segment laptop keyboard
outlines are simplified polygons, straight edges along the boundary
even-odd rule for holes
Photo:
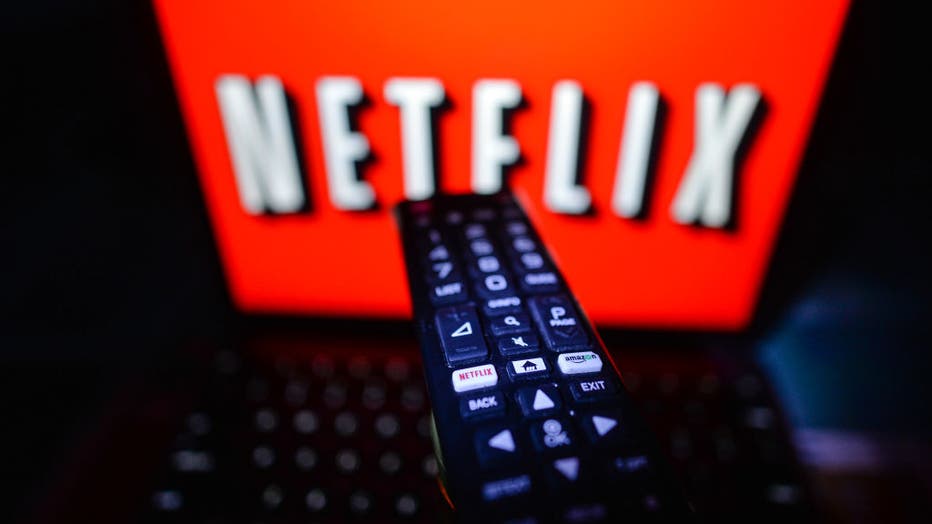
[[[367,352],[342,349],[330,352],[256,351],[218,353],[203,389],[178,416],[177,427],[140,509],[146,522],[244,522],[444,521],[449,513],[437,480],[439,468],[431,445],[429,409],[416,351]],[[767,521],[813,519],[813,509],[778,408],[763,376],[753,366],[696,351],[661,356],[633,351],[613,352],[627,385],[660,440],[696,512],[705,517],[748,516]]]

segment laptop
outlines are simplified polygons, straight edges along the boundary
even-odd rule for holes
[[[403,18],[387,20],[388,13],[349,13],[335,4],[284,15],[285,11],[238,4],[207,12],[177,2],[157,1],[154,6],[233,308],[228,336],[183,344],[172,359],[128,388],[109,426],[82,459],[94,464],[50,497],[57,502],[35,520],[247,521],[434,521],[448,518],[429,437],[428,409],[416,343],[410,328],[396,236],[388,225],[388,208],[401,197],[447,190],[479,190],[497,182],[528,194],[531,216],[558,256],[663,447],[696,511],[711,518],[737,516],[798,521],[816,519],[819,513],[796,455],[779,401],[753,355],[754,345],[785,297],[767,286],[771,261],[815,106],[845,14],[845,2],[825,6],[814,43],[821,50],[792,86],[759,79],[760,102],[732,146],[742,172],[763,168],[770,187],[735,176],[734,195],[755,197],[780,188],[776,203],[759,212],[749,202],[728,200],[729,217],[717,215],[707,198],[692,197],[713,212],[677,217],[670,204],[691,191],[680,183],[693,156],[712,155],[694,150],[692,120],[702,97],[728,105],[756,88],[729,82],[732,71],[706,86],[688,74],[669,76],[632,58],[648,81],[620,72],[596,74],[610,57],[600,55],[571,67],[581,55],[564,57],[567,78],[498,61],[493,52],[502,47],[519,56],[530,48],[560,56],[543,38],[524,48],[502,27],[472,51],[486,61],[466,67],[452,37],[437,43],[436,54],[386,55],[361,38],[375,27],[406,27]],[[389,81],[415,75],[437,77],[444,86],[443,102],[430,108],[432,176],[419,176],[416,152],[406,157],[406,130],[398,127],[413,106],[391,101]],[[483,118],[476,94],[480,81],[503,77],[510,70],[521,94],[517,103],[507,101],[509,84],[486,95],[499,120],[485,138],[468,133]],[[798,125],[774,130],[762,127],[787,92]],[[450,22],[465,14],[450,8],[416,27],[452,30]],[[249,143],[249,118],[259,118],[255,128],[289,130],[279,144],[271,133]],[[586,180],[563,176],[574,171],[547,167],[551,160],[572,159]],[[250,148],[261,141],[279,165],[262,167]],[[508,14],[553,22],[555,14],[543,7]],[[317,47],[327,36],[348,47],[330,57]],[[510,137],[521,147],[518,159],[495,150]],[[414,34],[397,40],[406,52],[430,37]],[[473,30],[487,18],[477,15],[460,19],[463,31]],[[641,199],[614,198],[641,183]],[[710,262],[728,256],[739,261],[723,270]],[[558,118],[566,118],[576,130],[563,137]],[[381,53],[367,62],[352,62],[364,52]],[[590,207],[568,196],[589,193]],[[624,255],[650,249],[658,243],[651,257]],[[492,166],[487,172],[468,167],[478,162]],[[301,27],[321,37],[303,40]],[[793,158],[772,161],[788,150]],[[601,248],[608,261],[594,260]]]

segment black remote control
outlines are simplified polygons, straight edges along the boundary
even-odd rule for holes
[[[624,389],[618,371],[521,207],[509,192],[488,195],[443,195],[428,200],[403,202],[395,210],[400,225],[417,332],[421,346],[434,423],[435,444],[444,488],[459,521],[565,522],[667,520],[688,518],[691,512],[664,465],[651,434]]]

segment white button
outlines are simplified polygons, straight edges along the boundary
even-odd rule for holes
[[[490,447],[509,452],[514,452],[516,448],[513,436],[510,430],[507,429],[500,432],[489,439],[488,444]]]
[[[535,373],[542,372],[547,370],[546,364],[542,358],[531,358],[529,359],[515,360],[510,363],[515,374]]]
[[[571,374],[590,373],[599,372],[602,368],[602,360],[598,355],[591,351],[583,351],[585,352],[565,353],[559,355],[557,362],[561,372],[566,375]]]
[[[570,457],[556,460],[553,464],[555,469],[556,469],[565,476],[567,480],[574,481],[578,478],[579,468],[579,459],[576,457]]]
[[[603,436],[614,428],[618,424],[617,420],[607,417],[597,415],[592,417],[593,426],[600,437]]]
[[[463,392],[493,386],[497,384],[498,375],[493,364],[486,364],[484,365],[461,369],[453,372],[452,377],[453,387],[456,392]]]

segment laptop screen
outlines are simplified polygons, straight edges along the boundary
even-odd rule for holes
[[[396,318],[410,315],[401,251],[390,208],[401,199],[422,199],[438,192],[493,192],[508,185],[518,194],[593,321],[610,326],[735,330],[746,326],[756,305],[848,7],[847,0],[791,5],[781,2],[595,2],[583,5],[552,2],[440,4],[422,1],[363,4],[340,2],[190,2],[155,0],[156,10],[230,292],[241,311]]]

